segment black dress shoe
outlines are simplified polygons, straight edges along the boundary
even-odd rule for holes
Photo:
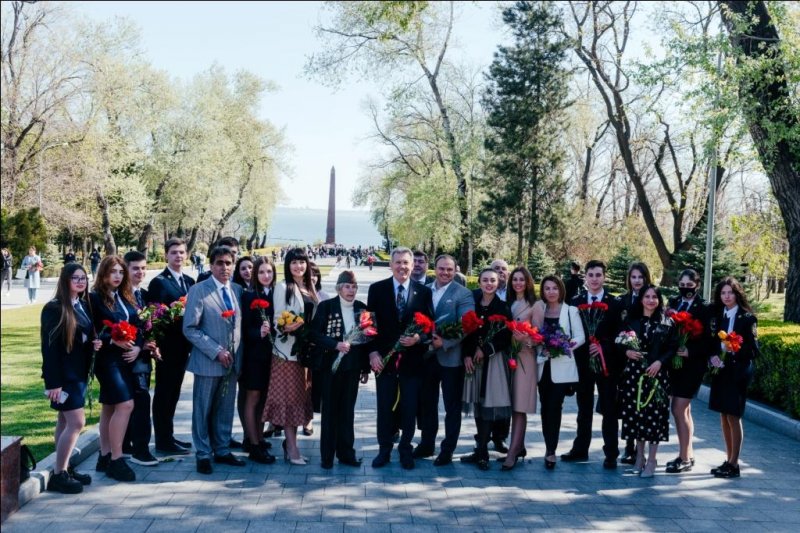
[[[231,438],[229,443],[229,447],[233,449],[241,449],[243,445],[242,442],[238,441],[233,438]]]
[[[552,470],[554,469],[556,465],[556,461],[551,461],[546,458],[545,457],[544,462],[545,468],[548,470]]]
[[[197,472],[205,475],[212,474],[213,470],[212,465],[210,459],[198,459],[196,466]]]
[[[432,464],[437,467],[442,466],[450,465],[452,462],[452,454],[448,453],[442,452],[436,458]]]
[[[508,449],[507,447],[502,440],[496,440],[494,441],[493,442],[494,446],[494,450],[500,453],[508,453]]]
[[[625,454],[619,461],[620,463],[625,464],[631,465],[635,464],[636,458],[634,454]]]
[[[192,445],[191,442],[183,441],[173,438],[173,442],[177,445],[184,448],[189,449],[193,446]]]
[[[214,455],[214,463],[226,464],[232,466],[244,466],[246,463],[231,453],[227,453],[229,454],[222,456]]]
[[[156,452],[163,454],[170,455],[187,455],[191,453],[190,450],[187,449],[174,443],[163,446],[156,446]]]
[[[421,446],[417,446],[413,451],[412,456],[414,459],[418,459],[430,457],[434,455],[434,450],[427,448],[422,448]]]
[[[53,473],[50,477],[47,486],[47,491],[58,492],[65,494],[77,494],[83,492],[83,485],[78,481],[70,476],[67,471],[63,471],[57,474]]]
[[[616,469],[617,467],[617,460],[613,458],[605,458],[603,464],[603,468],[606,469]]]
[[[118,481],[129,482],[135,481],[136,477],[134,472],[127,463],[124,458],[121,457],[111,461],[106,472],[107,476]]]
[[[380,468],[386,465],[390,462],[390,453],[380,453],[372,460],[372,468]]]
[[[271,464],[275,462],[276,458],[265,450],[259,447],[253,447],[248,456],[250,460],[262,464]]]
[[[477,464],[478,469],[483,471],[487,471],[491,468],[490,467],[488,459],[479,459],[476,464]]]
[[[333,460],[327,460],[323,459],[320,464],[322,468],[328,470],[333,468]]]
[[[67,469],[67,473],[74,479],[79,482],[83,485],[86,486],[91,484],[92,479],[90,475],[77,472],[71,465]]]
[[[459,461],[466,464],[475,464],[479,461],[479,457],[476,452],[466,456],[462,456]]]
[[[354,467],[360,467],[362,464],[362,460],[354,458],[349,458],[345,459],[339,459],[339,464]]]
[[[405,456],[400,458],[400,462],[403,469],[408,470],[413,470],[415,467],[415,462],[412,456]]]
[[[573,462],[588,461],[588,454],[580,454],[572,450],[570,452],[561,455],[561,460],[567,462]]]

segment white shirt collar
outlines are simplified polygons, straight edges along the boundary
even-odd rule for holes
[[[592,295],[587,289],[587,303],[592,303],[592,298],[594,297],[598,298],[594,301],[597,302],[602,302],[604,295],[604,288],[601,288],[600,292],[595,295]]]
[[[394,288],[396,294],[400,285],[404,286],[404,294],[407,294],[410,284],[411,280],[410,277],[403,283],[402,284],[398,282],[396,278],[392,277],[393,284]]]
[[[172,275],[175,279],[177,281],[182,279],[182,273],[179,273],[173,270],[168,266],[167,268]]]
[[[739,308],[738,305],[737,305],[732,308],[728,309],[726,307],[725,313],[726,317],[730,318],[734,318],[735,317],[737,313]]]
[[[231,290],[230,285],[230,280],[227,284],[223,284],[220,282],[212,275],[210,278],[213,280],[216,286],[216,290],[220,290],[224,287],[228,289],[229,292]]]

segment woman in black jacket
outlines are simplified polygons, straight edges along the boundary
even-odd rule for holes
[[[479,276],[480,289],[474,292],[476,314],[483,320],[483,325],[464,340],[463,348],[465,371],[475,376],[465,386],[465,396],[466,407],[474,406],[476,425],[478,429],[478,442],[474,453],[460,459],[466,463],[474,463],[482,470],[489,470],[488,440],[493,421],[509,418],[511,413],[510,375],[505,353],[511,344],[511,332],[505,327],[493,335],[489,336],[491,325],[490,317],[498,315],[510,321],[512,316],[506,303],[496,296],[498,285],[498,275],[493,269],[484,269]],[[475,387],[474,394],[466,392],[470,386]]]
[[[104,344],[96,356],[94,370],[100,385],[99,401],[102,405],[99,425],[100,449],[96,471],[105,473],[110,477],[119,481],[135,481],[135,474],[122,456],[122,445],[132,411],[134,383],[133,366],[140,355],[144,341],[141,322],[138,317],[135,299],[133,295],[127,267],[122,258],[115,255],[107,255],[100,263],[89,300],[91,307],[94,328]],[[105,323],[119,324],[125,321],[137,328],[136,339],[124,341],[113,339],[111,330]]]
[[[356,458],[354,447],[354,412],[359,382],[366,382],[368,367],[367,355],[369,351],[364,344],[354,345],[343,341],[347,333],[358,327],[360,314],[367,307],[364,303],[355,299],[358,288],[355,276],[351,271],[343,271],[337,279],[336,290],[339,296],[320,302],[311,325],[310,338],[315,347],[321,382],[321,433],[320,444],[321,466],[326,469],[332,468],[334,455],[338,458],[340,464],[357,467],[361,465],[361,460]],[[344,354],[334,371],[333,366],[340,354]]]
[[[42,375],[45,385],[45,392],[51,403],[51,408],[59,412],[55,431],[56,459],[53,473],[48,482],[48,490],[71,494],[83,492],[83,485],[91,484],[91,476],[76,472],[68,463],[85,421],[84,405],[90,359],[93,349],[100,349],[100,340],[93,340],[92,322],[85,301],[88,279],[87,273],[82,266],[73,262],[64,267],[59,278],[55,298],[44,306],[41,316]]]
[[[721,466],[710,470],[713,475],[721,478],[740,477],[740,470],[738,462],[743,440],[743,428],[741,419],[745,411],[747,387],[752,379],[754,371],[754,361],[760,354],[757,331],[757,320],[750,307],[743,289],[735,278],[726,277],[715,286],[713,301],[714,310],[710,323],[710,328],[713,346],[711,361],[712,377],[709,399],[709,409],[720,412],[723,436],[726,448],[727,458]],[[720,341],[723,331],[726,336],[735,333],[742,337],[741,346],[737,349]]]
[[[246,391],[242,418],[244,423],[245,439],[250,460],[267,465],[274,462],[276,458],[267,452],[267,444],[262,438],[264,424],[261,417],[269,383],[272,357],[271,324],[274,316],[273,305],[273,290],[275,282],[274,266],[265,255],[255,261],[251,283],[252,291],[247,291],[242,294],[242,324],[244,344],[244,358],[242,376],[239,385]],[[259,308],[266,305],[263,311]]]
[[[669,388],[667,366],[677,347],[677,339],[671,322],[663,315],[663,300],[659,289],[651,285],[643,288],[638,303],[634,306],[623,332],[634,332],[639,344],[638,349],[622,344],[621,349],[627,359],[620,387],[622,426],[621,438],[637,440],[637,456],[632,472],[646,478],[653,477],[657,465],[656,456],[659,443],[669,439],[669,406],[668,402]],[[644,446],[646,441],[650,443],[648,458],[645,465]]]

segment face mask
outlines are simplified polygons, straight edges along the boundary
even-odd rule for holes
[[[679,287],[679,292],[683,299],[691,299],[695,296],[696,290],[696,288],[684,287]]]

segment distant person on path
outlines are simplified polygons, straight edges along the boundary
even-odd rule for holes
[[[28,255],[24,257],[20,267],[26,270],[25,286],[28,291],[28,303],[31,304],[36,302],[38,290],[40,286],[40,273],[43,267],[41,257],[37,255],[35,246],[31,246],[28,251]]]
[[[99,250],[95,247],[92,251],[89,257],[92,277],[95,277],[97,272],[98,266],[101,260],[101,256]]]
[[[6,297],[10,296],[10,291],[12,287],[13,271],[13,256],[8,248],[2,248],[2,276],[0,279],[0,289],[2,289],[2,284],[6,284],[7,287],[6,292]]]
[[[63,259],[64,265],[66,265],[73,262],[76,262],[76,256],[74,252],[73,252],[71,248],[68,248],[66,253],[64,255]]]
[[[370,271],[372,271],[374,263],[375,263],[375,259],[374,255],[370,254],[367,258],[367,263]]]
[[[82,493],[83,486],[91,484],[91,476],[75,471],[68,463],[81,431],[85,425],[84,401],[91,355],[93,350],[100,349],[102,342],[98,339],[93,340],[92,322],[85,298],[88,284],[87,274],[80,264],[69,264],[63,269],[59,277],[55,298],[44,306],[41,316],[42,375],[51,408],[58,412],[55,434],[56,459],[53,474],[48,481],[47,490],[69,494]]]
[[[246,462],[231,454],[230,447],[237,379],[242,367],[241,323],[242,317],[240,302],[242,287],[231,282],[235,260],[233,251],[228,246],[217,246],[210,252],[211,278],[196,284],[188,293],[183,324],[183,333],[193,346],[187,368],[194,376],[192,422],[192,435],[196,453],[196,472],[206,475],[213,473],[211,461],[213,455],[214,462],[243,467]]]
[[[188,454],[191,442],[177,440],[174,436],[173,421],[191,347],[183,333],[182,322],[178,321],[167,328],[159,346],[162,359],[156,361],[155,376],[156,380],[152,402],[152,414],[156,451],[167,455]],[[179,238],[170,238],[164,245],[167,262],[167,267],[150,282],[148,287],[146,303],[160,303],[168,306],[186,296],[189,290],[196,282],[182,271],[186,248],[184,240]]]

